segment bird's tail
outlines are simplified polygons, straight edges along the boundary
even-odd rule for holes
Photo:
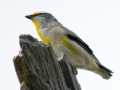
[[[113,75],[110,73],[114,73],[113,72],[104,66],[99,63],[97,63],[100,69],[101,73],[99,73],[103,78],[104,79],[108,79]]]

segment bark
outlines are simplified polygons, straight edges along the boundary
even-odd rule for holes
[[[19,81],[21,85],[20,89],[23,90],[81,90],[80,86],[76,78],[77,70],[74,68],[72,66],[68,61],[66,57],[63,53],[59,53],[56,55],[53,50],[50,44],[45,44],[41,42],[29,35],[20,35],[19,39],[20,41],[20,45],[21,49],[18,55],[13,58],[13,60],[15,68],[18,78]]]

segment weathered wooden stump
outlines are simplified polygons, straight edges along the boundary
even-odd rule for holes
[[[76,72],[77,72],[75,68],[73,68],[71,64],[70,64],[65,56],[66,55],[60,54],[56,54],[59,56],[57,57],[52,48],[50,44],[44,44],[36,39],[29,35],[20,35],[19,40],[20,38],[20,45],[21,49],[18,55],[14,57],[13,61],[14,63],[15,68],[19,81],[21,85],[20,89],[23,90],[81,90],[80,86],[77,81],[76,76]],[[57,60],[58,58],[59,60],[59,61]]]

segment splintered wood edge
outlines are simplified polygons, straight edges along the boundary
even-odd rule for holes
[[[23,79],[24,81],[23,72],[23,67],[22,69],[23,64],[21,63],[23,63],[22,59],[22,55],[20,54],[16,55],[18,56],[14,56],[13,61],[16,73],[18,77],[20,83],[22,83]]]
[[[24,81],[21,83],[20,90],[29,90],[25,82]]]
[[[28,87],[27,86],[29,87],[30,86],[29,83],[29,79],[27,77],[27,73],[28,75],[26,66],[23,60],[23,54],[21,53],[21,49],[18,55],[13,57],[13,61],[15,69],[19,82],[21,85],[21,90],[29,90],[27,89],[23,89],[24,86]]]

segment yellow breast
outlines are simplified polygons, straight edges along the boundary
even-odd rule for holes
[[[37,21],[35,19],[31,19],[34,25],[35,25],[36,31],[38,35],[44,43],[49,43],[51,41],[49,39],[42,35],[42,34],[39,29],[39,25]]]

